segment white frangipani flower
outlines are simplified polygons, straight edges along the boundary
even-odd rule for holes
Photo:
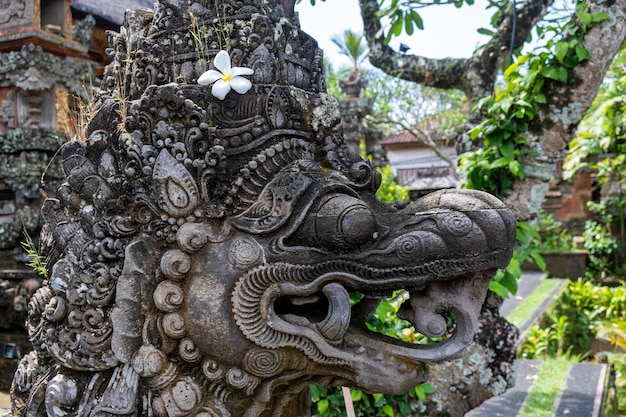
[[[198,84],[207,85],[214,83],[211,92],[218,99],[223,100],[231,89],[231,88],[240,94],[244,94],[251,88],[252,84],[247,78],[242,77],[242,75],[249,75],[253,74],[253,70],[245,67],[231,67],[231,62],[229,54],[222,49],[215,57],[213,63],[215,67],[218,71],[214,70],[209,70],[203,73],[197,80]]]

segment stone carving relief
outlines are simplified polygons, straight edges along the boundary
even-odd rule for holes
[[[0,119],[5,128],[9,128],[11,129],[16,127],[15,120],[16,108],[15,91],[8,91],[6,97],[0,105]]]
[[[56,87],[64,86],[72,94],[88,100],[86,86],[90,85],[91,80],[97,68],[97,64],[90,61],[79,61],[68,57],[64,58],[45,52],[39,45],[27,44],[19,51],[0,53],[0,87],[18,87],[23,90],[46,90]]]
[[[96,23],[95,18],[91,15],[87,15],[84,19],[76,21],[72,27],[72,38],[76,41],[84,45],[89,46],[91,40],[92,34],[93,29]]]
[[[515,233],[513,215],[495,198],[482,192],[453,190],[432,194],[408,206],[381,204],[374,196],[380,180],[375,170],[344,144],[337,102],[323,91],[322,54],[313,39],[300,31],[291,0],[196,1],[187,6],[160,0],[153,11],[129,11],[121,34],[110,36],[112,62],[105,71],[97,112],[87,128],[87,139],[64,144],[60,156],[67,180],[42,208],[46,222],[42,252],[50,257],[51,276],[29,301],[28,331],[35,350],[21,361],[12,389],[14,415],[73,417],[111,415],[227,417],[308,416],[308,384],[355,385],[369,391],[402,392],[425,380],[425,365],[457,356],[472,339],[491,276],[510,259]],[[409,345],[366,330],[365,322],[382,298],[402,287],[412,295],[400,313],[425,335],[445,337],[434,345]],[[221,49],[228,52],[234,66],[252,68],[252,88],[243,95],[233,90],[221,101],[195,81]],[[207,32],[200,50],[189,29],[193,21]],[[350,305],[350,293],[358,291],[365,295],[355,307]]]
[[[5,29],[11,27],[18,27],[27,24],[29,20],[27,14],[27,1],[23,0],[0,0],[0,29]],[[28,9],[33,9],[30,6]],[[29,10],[31,14],[32,10]]]

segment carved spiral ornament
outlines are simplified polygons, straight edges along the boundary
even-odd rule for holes
[[[174,249],[163,254],[160,265],[161,269],[166,277],[175,280],[183,280],[191,265],[191,259],[188,254],[178,249]]]
[[[468,235],[472,231],[473,223],[471,219],[466,215],[462,213],[458,212],[452,212],[450,213],[446,213],[438,218],[438,224],[441,229],[450,234],[454,236],[460,237]]]
[[[184,300],[184,292],[181,286],[171,281],[162,281],[157,287],[153,294],[153,299],[157,308],[161,311],[169,313],[173,312],[179,309]]]
[[[222,379],[225,373],[224,369],[217,361],[213,359],[208,358],[203,360],[202,367],[203,375],[210,381],[218,381]]]
[[[268,378],[278,374],[283,371],[286,365],[286,358],[281,351],[277,350],[259,349],[250,349],[244,357],[244,366],[247,371],[261,378]]]
[[[162,324],[164,332],[170,337],[176,339],[180,339],[185,336],[186,332],[185,326],[185,322],[184,318],[181,314],[173,312],[165,315],[162,319]]]

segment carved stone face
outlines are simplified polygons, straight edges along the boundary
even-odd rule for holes
[[[85,142],[67,143],[61,155],[68,182],[42,208],[53,244],[48,248],[53,265],[49,282],[34,295],[29,307],[29,332],[36,351],[23,360],[13,385],[15,415],[87,416],[100,413],[153,415],[157,417],[305,416],[308,383],[352,385],[370,391],[400,393],[424,380],[424,365],[456,356],[472,339],[488,283],[496,268],[507,265],[516,229],[510,212],[495,198],[481,192],[452,190],[434,193],[406,207],[382,204],[374,197],[380,178],[370,164],[350,152],[343,142],[336,101],[323,92],[321,54],[314,41],[299,31],[288,1],[240,0],[220,2],[195,2],[187,10],[176,4],[157,1],[154,12],[129,12],[123,33],[111,39],[113,61],[103,76],[103,92]],[[214,57],[226,31],[230,31],[229,55],[234,65],[253,68],[252,88],[242,95],[232,90],[222,101],[211,96],[211,88],[194,84],[205,56]],[[411,295],[399,313],[425,335],[446,339],[431,346],[408,344],[367,330],[365,323],[382,298],[402,288]],[[196,50],[188,27],[215,24],[202,54]],[[356,305],[351,305],[350,294],[364,295]]]

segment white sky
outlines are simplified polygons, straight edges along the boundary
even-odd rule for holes
[[[462,7],[458,9],[453,6],[433,6],[418,10],[424,21],[425,31],[416,30],[411,37],[394,38],[391,42],[391,46],[397,50],[397,46],[401,42],[411,47],[408,53],[433,58],[456,57],[469,57],[474,49],[486,41],[486,36],[478,34],[476,30],[480,27],[489,27],[489,20],[495,9],[484,10],[488,0],[476,0],[475,5]],[[311,6],[309,0],[303,0],[301,4],[295,6],[299,16],[302,29],[317,40],[320,46],[324,51],[324,56],[328,58],[335,68],[351,64],[348,59],[338,53],[338,48],[329,40],[333,35],[342,33],[347,28],[359,33],[363,32],[358,0],[317,0],[315,6]]]

